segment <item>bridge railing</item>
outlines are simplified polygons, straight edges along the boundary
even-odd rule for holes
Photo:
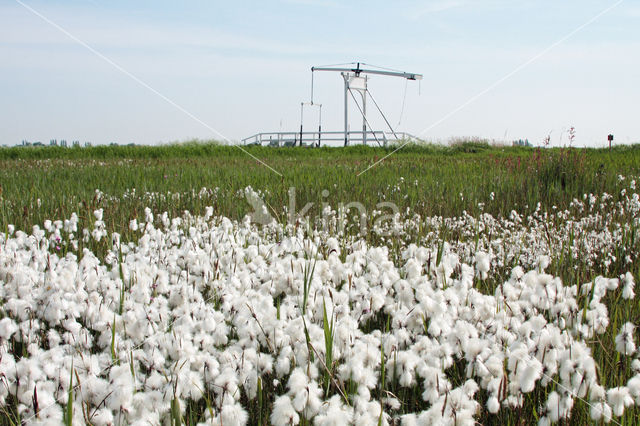
[[[319,132],[265,132],[256,134],[242,140],[242,145],[259,145],[275,147],[292,146],[308,146],[312,147],[324,145],[343,145],[345,141],[345,133],[340,131],[325,131]],[[403,140],[414,140],[419,141],[420,139],[410,134],[403,132],[398,132],[394,133],[382,131],[348,131],[347,135],[348,145],[363,144],[370,144],[374,146],[386,146],[389,142],[393,142]]]

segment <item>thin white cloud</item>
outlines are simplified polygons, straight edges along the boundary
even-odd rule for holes
[[[413,10],[408,15],[410,19],[415,20],[419,19],[425,16],[438,13],[447,11],[453,9],[459,8],[465,6],[469,4],[469,0],[436,0],[434,1],[429,1]]]
[[[636,5],[627,5],[623,10],[624,14],[630,17],[636,18],[640,18],[640,6]]]
[[[331,0],[281,0],[282,3],[292,4],[299,5],[315,6],[322,7],[339,8],[343,8],[347,5]]]
[[[239,32],[207,27],[181,26],[163,27],[143,22],[124,19],[119,16],[115,19],[106,19],[89,12],[67,13],[58,9],[57,12],[48,14],[49,18],[65,27],[77,37],[96,48],[105,50],[140,51],[140,55],[159,50],[184,52],[191,49],[222,55],[253,57],[257,54],[268,56],[273,59],[275,55],[286,57],[297,57],[309,55],[356,60],[377,55],[381,52],[393,52],[394,57],[413,57],[424,53],[423,49],[404,45],[400,48],[394,43],[373,45],[365,40],[349,40],[338,45],[330,40],[316,38],[311,41],[297,39],[281,40],[267,36],[254,36]],[[0,26],[0,47],[11,48],[31,47],[38,48],[60,45],[76,45],[74,41],[57,31],[38,22],[37,18],[23,11],[10,8],[0,8],[0,15],[5,18]],[[316,1],[324,3],[319,0],[282,0],[298,2]]]

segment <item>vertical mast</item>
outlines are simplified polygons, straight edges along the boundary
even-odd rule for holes
[[[367,77],[365,74],[364,81],[364,90],[361,91],[363,102],[363,109],[362,107],[363,113],[363,121],[362,125],[363,135],[362,134],[363,145],[367,145],[367,130],[366,107],[367,85]]]
[[[344,81],[344,146],[348,146],[348,104],[349,76],[349,72],[344,72],[340,74],[342,74]]]

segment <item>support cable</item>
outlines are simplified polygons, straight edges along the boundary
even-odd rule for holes
[[[383,70],[394,72],[404,73],[404,71],[396,69],[385,67],[375,65],[362,62],[360,62],[360,64],[365,65]]]
[[[398,139],[397,135],[384,114],[381,110],[374,98],[371,94],[371,93],[367,88],[367,91],[372,100],[373,100],[374,104],[378,110],[389,128],[396,139]]]
[[[401,111],[398,122],[397,126],[398,128],[400,127],[403,116],[404,110],[405,110],[405,106],[407,94],[408,81],[409,80],[405,79],[405,84],[403,98],[402,102]]]
[[[381,148],[383,146],[378,139],[375,133],[369,123],[364,113],[353,94],[352,89],[349,88],[348,90],[352,97],[364,120],[366,124],[366,125],[371,131],[376,141]],[[363,141],[364,139],[364,133],[363,135]]]
[[[316,66],[317,67],[335,67],[340,66],[353,65],[358,63],[356,62],[350,62],[348,63],[332,64]]]

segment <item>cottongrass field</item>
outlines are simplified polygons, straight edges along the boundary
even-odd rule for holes
[[[266,158],[289,173],[273,179],[239,154],[224,159],[145,159],[143,172],[134,158],[91,159],[91,150],[72,158],[28,158],[32,153],[1,160],[0,305],[0,408],[3,424],[276,424],[374,424],[638,424],[640,393],[639,309],[634,287],[639,275],[640,153],[569,150],[509,150],[469,144],[456,150],[414,148],[372,171],[366,181],[347,176],[385,154],[380,151],[286,151]],[[296,213],[311,199],[316,202],[306,215],[290,220],[289,187],[298,187]],[[248,199],[264,199],[271,221],[256,223]],[[343,208],[351,200],[364,204],[367,214]],[[378,204],[384,201],[399,205],[397,214]],[[60,175],[75,177],[71,183],[60,181]]]

